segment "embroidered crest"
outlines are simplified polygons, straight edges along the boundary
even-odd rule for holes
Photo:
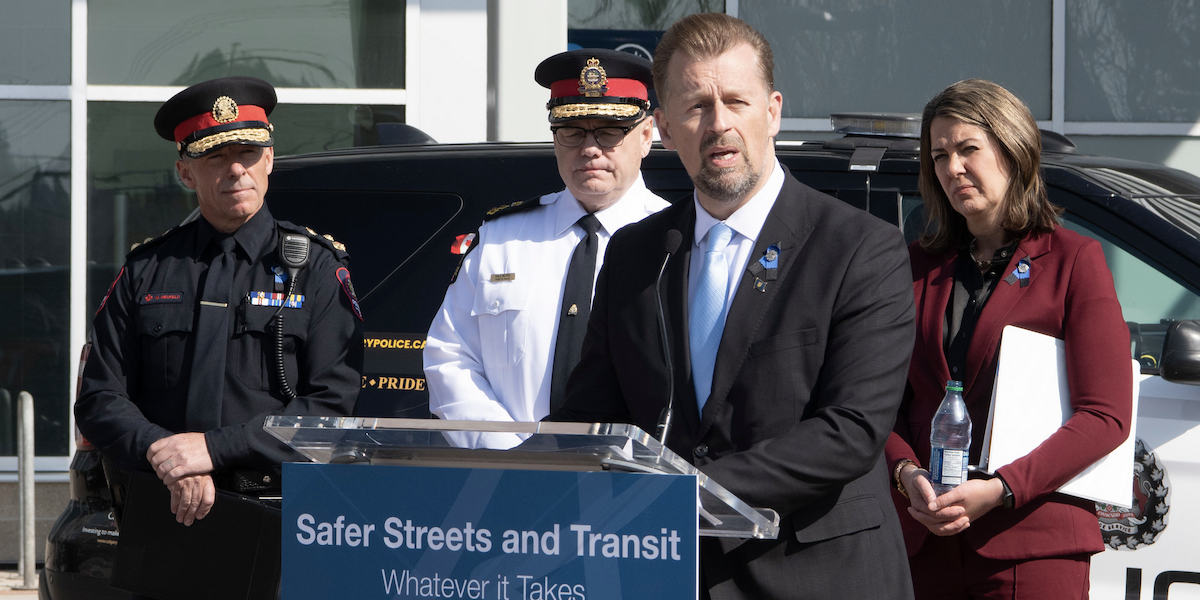
[[[602,97],[607,91],[607,76],[604,68],[600,66],[599,60],[594,57],[587,59],[585,68],[580,72],[580,84],[578,89],[579,93],[587,97]]]
[[[237,103],[231,98],[227,96],[220,96],[215,101],[211,113],[214,120],[222,124],[231,122],[237,119],[239,114],[239,109]]]
[[[350,301],[355,314],[361,322],[363,319],[359,303],[356,297],[348,269],[344,267],[339,267],[336,272],[337,277],[342,286],[343,290]]]

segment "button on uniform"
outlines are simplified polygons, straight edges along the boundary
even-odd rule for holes
[[[702,443],[695,447],[694,451],[694,455],[698,458],[703,458],[708,455],[709,449],[707,445]]]

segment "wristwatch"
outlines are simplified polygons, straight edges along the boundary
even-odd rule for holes
[[[1003,488],[1002,503],[1002,507],[1006,509],[1010,509],[1014,508],[1014,494],[1001,476],[997,475],[997,478],[1001,481]]]
[[[904,467],[910,464],[917,466],[915,462],[906,458],[898,462],[893,471],[892,476],[896,489],[906,498],[910,497],[901,480],[901,473]]]

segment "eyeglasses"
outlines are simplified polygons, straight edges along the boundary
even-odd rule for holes
[[[592,129],[587,129],[571,126],[554,126],[550,128],[556,142],[565,147],[579,147],[585,142],[588,133],[591,132],[598,146],[605,148],[615,148],[622,144],[627,134],[643,122],[646,118],[644,117],[628,127],[603,127]]]

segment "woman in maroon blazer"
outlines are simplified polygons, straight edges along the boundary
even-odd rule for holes
[[[1040,172],[1040,133],[1027,107],[1004,88],[983,80],[966,80],[950,86],[926,105],[922,121],[920,186],[928,217],[936,228],[910,247],[917,318],[917,334],[904,401],[886,448],[917,598],[1087,598],[1090,556],[1104,548],[1092,502],[1053,491],[1117,446],[1128,436],[1132,417],[1129,336],[1099,242],[1059,227],[1060,208],[1049,203]],[[1027,456],[999,469],[994,479],[972,479],[937,497],[924,468],[930,457],[930,423],[950,379],[963,381],[965,402],[975,427],[969,462],[978,464],[996,370],[1001,331],[1008,324],[1064,339],[1073,416],[1055,433]]]

